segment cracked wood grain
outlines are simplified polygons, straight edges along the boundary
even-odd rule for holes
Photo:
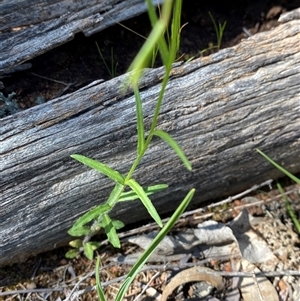
[[[44,1],[38,0],[31,0],[30,5],[25,1],[11,1],[5,0],[0,2],[0,10],[1,14],[0,23],[0,75],[14,70],[14,68],[28,60],[44,53],[71,40],[76,33],[83,32],[87,37],[117,23],[136,16],[146,11],[147,8],[144,0],[109,0],[73,1],[65,0],[61,1],[53,0]],[[163,2],[160,0],[155,0],[155,6]]]

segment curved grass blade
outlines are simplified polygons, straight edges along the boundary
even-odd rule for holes
[[[270,158],[268,156],[258,149],[255,150],[259,153],[272,164],[279,170],[282,172],[291,179],[298,184],[300,184],[300,179],[299,179],[285,169]]]
[[[82,155],[76,154],[72,154],[71,157],[76,160],[82,163],[83,164],[88,166],[100,172],[110,178],[116,182],[120,184],[123,184],[124,182],[124,177],[117,171],[111,168],[105,164],[93,159],[91,159]]]
[[[189,191],[189,192],[166,224],[161,230],[141,256],[132,268],[123,283],[117,295],[115,300],[119,301],[123,300],[124,296],[130,285],[135,278],[137,274],[155,250],[159,244],[167,234],[174,225],[181,215],[185,210],[190,202],[195,192],[194,188]]]
[[[157,193],[167,188],[169,186],[166,184],[157,184],[159,185],[155,185],[144,188],[144,190],[147,196]],[[123,192],[119,200],[121,202],[132,201],[138,199],[139,197],[134,191],[130,190],[131,191]]]
[[[184,153],[180,147],[174,139],[167,133],[161,130],[155,130],[153,133],[153,135],[155,135],[159,137],[163,140],[167,142],[176,153],[182,161],[188,170],[191,171],[192,169],[192,167]]]
[[[101,284],[99,271],[100,267],[100,261],[101,259],[99,255],[97,258],[95,270],[96,281],[96,285],[98,296],[100,300],[101,301],[106,301],[106,297],[105,296],[104,291]]]
[[[163,226],[162,223],[161,219],[151,201],[147,195],[144,190],[134,179],[129,179],[131,180],[126,181],[126,183],[138,196],[146,208],[148,212],[158,225],[161,227]]]

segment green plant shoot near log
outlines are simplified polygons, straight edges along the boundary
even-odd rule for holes
[[[79,154],[71,154],[72,158],[87,166],[96,170],[111,179],[114,183],[114,187],[105,202],[87,212],[76,221],[73,226],[68,232],[70,235],[81,238],[73,240],[70,244],[74,249],[67,252],[66,257],[73,258],[83,251],[87,258],[93,259],[95,250],[100,246],[100,242],[92,241],[91,238],[101,230],[104,230],[110,243],[115,247],[120,248],[120,241],[116,231],[125,225],[121,221],[110,218],[110,211],[120,202],[127,202],[135,200],[140,200],[150,215],[159,226],[164,229],[161,219],[150,198],[152,194],[167,188],[167,184],[151,185],[147,187],[142,187],[137,180],[133,178],[134,172],[148,149],[153,137],[157,136],[167,143],[176,153],[188,170],[192,169],[190,164],[184,153],[174,139],[167,133],[157,128],[157,122],[163,100],[165,90],[169,79],[169,75],[177,54],[180,42],[180,21],[182,1],[178,0],[174,1],[170,0],[165,1],[162,7],[159,15],[157,15],[156,10],[151,1],[147,0],[148,10],[149,17],[153,28],[148,38],[129,68],[129,81],[125,84],[131,86],[134,92],[135,100],[137,135],[137,151],[136,158],[132,164],[127,174],[125,175],[101,162],[84,156]],[[143,114],[143,106],[138,85],[143,70],[151,60],[151,56],[157,47],[165,68],[165,73],[156,105],[150,129],[147,134],[145,128]],[[194,193],[194,188],[187,195],[183,203],[185,208],[190,201]],[[170,19],[171,34],[169,39],[165,39],[165,33],[168,28]]]

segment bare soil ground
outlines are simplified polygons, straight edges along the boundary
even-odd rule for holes
[[[78,33],[74,40],[35,59],[31,60],[32,68],[1,80],[5,88],[1,91],[6,95],[15,92],[20,108],[25,109],[36,104],[38,99],[50,100],[65,93],[70,93],[97,79],[110,80],[110,75],[98,53],[95,43],[96,40],[107,63],[116,65],[116,76],[124,73],[144,41],[137,33],[146,37],[150,29],[147,15],[143,15],[117,25],[91,37],[87,38]],[[241,1],[227,1],[222,4],[213,1],[208,2],[185,0],[181,22],[185,25],[182,31],[180,55],[185,60],[207,54],[217,50],[210,47],[216,44],[216,34],[208,12],[212,14],[217,23],[227,22],[221,47],[229,47],[258,32],[268,30],[277,25],[278,16],[283,12],[299,6],[299,0]],[[64,255],[68,247],[45,253],[21,263],[0,270],[0,295],[0,300],[96,300],[96,292],[91,288],[96,284],[93,272],[96,263],[81,257],[68,261]],[[270,216],[274,221],[278,220],[295,231],[287,215],[283,202],[276,198],[279,192],[264,190],[250,194],[263,202],[259,205],[250,207],[250,214],[261,217]],[[204,220],[203,214],[211,214],[207,217],[224,223],[233,219],[240,211],[235,207],[245,204],[245,200],[238,198],[224,207],[208,209],[204,212],[194,214],[181,220],[176,230],[194,228],[197,223]],[[99,251],[103,264],[108,266],[102,272],[102,281],[110,281],[128,272],[130,266],[122,264],[110,264],[111,258],[117,254],[134,253],[137,249],[123,240],[122,250],[115,250],[105,245]],[[166,285],[167,269],[162,268],[164,261],[141,273],[129,291],[128,300],[133,300],[141,290],[142,285],[149,283],[159,294]],[[282,300],[295,300],[297,292],[292,284],[299,283],[299,276],[273,277],[268,278],[273,284]],[[299,257],[292,260],[293,256],[299,256],[299,236],[297,241],[292,243],[292,248],[286,256],[280,258],[285,270],[299,271],[300,267]],[[294,209],[299,219],[300,205],[300,187],[294,186],[286,189],[293,191],[290,197]],[[211,260],[205,264],[214,270],[231,271],[231,261]],[[113,283],[106,291],[111,301],[115,294],[118,284]],[[192,295],[190,287],[183,287],[178,294],[183,293],[186,298]],[[18,292],[8,295],[1,294],[9,290],[24,290],[25,294]],[[195,264],[199,259],[192,256],[188,262]],[[139,230],[140,234],[149,231],[150,226]],[[39,293],[29,290],[38,288],[43,290]],[[274,240],[284,236],[283,232],[277,236]],[[154,280],[150,279],[159,271],[158,275]],[[139,229],[140,225],[134,225],[130,227]],[[272,250],[272,238],[268,244]],[[224,300],[219,295],[219,300]]]

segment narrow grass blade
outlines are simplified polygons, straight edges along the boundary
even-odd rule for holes
[[[72,154],[71,157],[76,160],[82,163],[83,164],[88,166],[100,172],[113,180],[118,183],[123,184],[124,182],[124,178],[118,171],[114,170],[105,164],[93,159],[91,159],[82,155],[74,154]]]
[[[286,195],[283,195],[284,193],[284,191],[280,183],[277,183],[277,187],[279,191],[282,195],[283,200],[284,199],[287,211],[293,222],[296,228],[299,235],[300,235],[300,222],[297,218],[297,217],[290,204]]]
[[[134,179],[131,179],[126,182],[126,184],[138,195],[139,199],[140,199],[150,215],[161,228],[163,226],[162,223],[161,219],[151,201],[147,195],[144,190]]]
[[[133,72],[130,77],[130,80],[133,86],[136,86],[141,76],[142,70],[147,67],[147,63],[150,62],[151,55],[154,48],[157,43],[157,42],[161,37],[163,34],[166,27],[165,23],[161,21],[158,21],[153,29],[150,34],[148,38],[133,61],[130,66],[128,71],[133,71]]]
[[[175,140],[167,133],[161,130],[156,130],[152,133],[155,135],[159,137],[168,143],[171,147],[176,153],[182,161],[186,167],[189,171],[192,170],[192,167],[184,153]]]
[[[171,28],[171,39],[169,39],[170,48],[169,46],[170,53],[169,56],[168,67],[166,68],[171,68],[172,64],[176,59],[176,56],[178,52],[180,45],[181,20],[182,0],[176,0],[173,9],[173,14]]]
[[[109,241],[115,248],[120,248],[120,241],[115,228],[114,227],[112,221],[108,215],[109,214],[104,213],[102,217],[102,224],[104,228]]]
[[[136,107],[137,124],[138,140],[137,147],[137,151],[138,155],[142,155],[144,151],[145,143],[145,138],[144,123],[142,105],[142,101],[141,99],[139,90],[137,86],[134,86],[134,90]]]
[[[164,227],[163,227],[155,238],[141,256],[132,268],[129,273],[127,277],[123,283],[117,295],[115,300],[119,301],[123,300],[124,296],[130,285],[140,270],[144,265],[151,255],[155,250],[159,244],[167,234],[174,225],[177,220],[179,219],[180,215],[184,212],[191,200],[195,192],[195,189],[191,189],[190,191],[181,203],[169,220]]]
[[[163,35],[162,36],[157,42],[159,52],[164,65],[167,65],[168,60],[169,56],[169,51],[168,46],[165,39]],[[151,22],[152,28],[154,28],[156,23],[158,22],[158,17],[156,13],[156,9],[153,4],[152,0],[146,0],[148,8],[148,12],[149,18]],[[165,8],[164,13],[166,15],[167,21],[169,17],[168,15],[172,14],[171,13],[171,6],[169,6],[169,3],[172,1],[169,1],[168,6]],[[166,0],[164,5],[166,5]]]
[[[291,179],[298,184],[300,184],[300,179],[299,179],[282,167],[274,161],[261,151],[258,149],[255,150],[259,153],[272,164],[279,170],[289,177]]]
[[[159,185],[155,185],[144,188],[144,190],[147,195],[148,196],[159,192],[167,188],[169,186],[166,184],[157,184]],[[121,202],[132,201],[138,199],[139,197],[134,191],[130,190],[131,191],[123,192],[119,200]]]
[[[100,270],[100,260],[101,260],[100,256],[98,256],[96,262],[95,272],[96,280],[96,285],[98,296],[100,300],[101,301],[106,301],[106,297],[105,296],[104,291],[101,284],[100,275],[99,268]]]

